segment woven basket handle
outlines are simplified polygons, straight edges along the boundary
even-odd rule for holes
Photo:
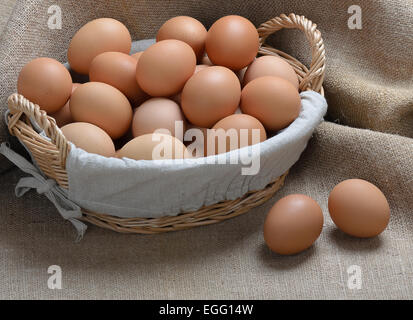
[[[64,136],[53,118],[49,117],[45,111],[40,109],[39,105],[33,103],[20,94],[14,93],[8,99],[8,106],[10,113],[8,120],[8,127],[11,134],[14,135],[13,130],[15,129],[15,125],[20,119],[23,114],[25,114],[27,118],[35,120],[40,129],[44,131],[47,136],[56,147],[59,152],[56,155],[61,166],[65,168],[66,159],[70,150],[70,146],[67,140]]]
[[[324,79],[325,67],[325,50],[323,40],[321,36],[321,32],[317,29],[317,25],[303,16],[292,14],[287,15],[283,14],[278,17],[272,19],[260,25],[258,31],[260,38],[260,48],[259,53],[267,55],[276,55],[281,56],[288,61],[298,74],[300,82],[300,90],[313,90],[321,94],[325,94],[322,85]],[[266,37],[284,28],[302,30],[310,44],[312,56],[311,64],[309,69],[294,58],[283,52],[264,44],[267,38]]]

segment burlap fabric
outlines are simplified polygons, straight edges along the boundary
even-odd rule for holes
[[[84,22],[97,17],[108,16],[119,19],[127,25],[135,39],[153,37],[156,30],[168,17],[185,14],[200,19],[207,26],[221,16],[232,13],[247,16],[257,25],[283,12],[303,14],[318,24],[325,40],[328,60],[325,86],[329,107],[328,120],[319,127],[301,159],[292,169],[284,188],[269,202],[245,215],[217,225],[154,236],[121,235],[91,226],[82,243],[73,243],[74,235],[71,226],[60,218],[47,200],[33,192],[20,199],[15,198],[13,188],[21,174],[14,169],[1,174],[0,211],[0,298],[116,298],[125,299],[172,298],[239,298],[252,299],[307,298],[408,299],[413,297],[413,256],[413,82],[412,37],[413,5],[403,0],[367,0],[362,2],[362,30],[350,30],[346,22],[351,15],[347,11],[354,1],[151,1],[18,1],[2,37],[0,48],[0,107],[4,112],[7,96],[15,90],[18,71],[30,59],[40,56],[50,56],[65,62],[66,49],[72,35]],[[388,197],[392,212],[390,226],[380,237],[362,240],[349,237],[337,230],[328,215],[327,196],[332,187],[341,180],[354,177],[364,178],[378,185]],[[302,193],[311,196],[320,203],[325,214],[325,227],[320,238],[312,248],[296,256],[284,257],[271,253],[263,244],[262,229],[265,214],[277,199],[291,193]],[[299,32],[284,31],[271,39],[275,45],[304,61],[309,60],[307,43]],[[62,8],[63,20],[62,30],[50,30],[47,26],[47,8],[56,3]],[[62,269],[62,290],[50,290],[47,285],[49,265],[59,265]],[[348,285],[352,266],[359,266],[361,273],[361,290]],[[1,123],[0,140],[11,140]],[[10,165],[2,158],[0,170]]]

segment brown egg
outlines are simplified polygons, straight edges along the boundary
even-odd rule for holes
[[[54,118],[58,127],[62,127],[74,121],[70,111],[70,107],[69,106],[70,98],[65,105],[58,111],[50,115],[50,116]],[[78,83],[73,83],[72,88],[72,95],[74,91],[80,84]]]
[[[257,55],[259,47],[259,35],[254,25],[247,19],[243,17],[234,15],[230,15],[219,19],[212,25],[208,32],[206,40],[206,51],[209,58],[214,65],[219,65],[227,67],[233,70],[239,70],[250,64]]]
[[[102,82],[110,85],[118,89],[134,104],[140,104],[147,98],[147,94],[140,88],[136,80],[136,69],[138,60],[126,54],[118,52],[106,52],[101,54],[100,54],[94,58],[90,66],[89,75],[90,81],[95,82]]]
[[[135,53],[130,56],[132,57],[138,61],[139,61],[140,58],[144,51],[140,51],[140,52]]]
[[[69,45],[68,52],[68,60],[70,65],[73,70],[81,74],[89,74],[89,67],[93,59],[98,55],[104,52],[114,51],[129,54],[131,47],[131,36],[127,28],[120,22],[114,19],[108,18],[99,18],[88,23],[81,28],[73,37]]]
[[[299,115],[301,108],[301,100],[297,89],[288,81],[278,77],[267,76],[255,79],[250,82],[243,88],[241,96],[241,108],[242,112],[250,115],[258,119],[264,126],[268,130],[278,131],[290,125]]]
[[[328,201],[328,206],[331,218],[339,229],[348,234],[357,237],[363,238],[374,237],[384,231],[388,224],[390,216],[390,209],[386,198],[382,192],[374,185],[364,180],[358,179],[350,179],[342,182],[335,186],[330,195]]]
[[[141,88],[150,95],[155,97],[170,96],[181,91],[187,80],[194,74],[196,63],[196,59],[193,49],[187,44],[178,40],[164,40],[154,44],[144,51],[140,58],[137,66],[136,75],[137,80]]]
[[[156,133],[157,134],[147,134],[137,137],[130,141],[117,152],[119,158],[128,158],[138,160],[151,160],[174,159],[184,159],[187,155],[186,148],[181,141],[169,135]]]
[[[268,247],[275,252],[284,255],[289,255],[298,253],[310,247],[317,239],[321,233],[323,225],[323,214],[319,205],[311,198],[305,195],[297,194],[293,194],[285,197],[276,202],[267,215],[264,225],[264,239]]]
[[[197,60],[201,60],[205,50],[205,42],[207,31],[201,22],[191,17],[185,16],[179,16],[172,18],[164,23],[159,30],[156,37],[157,42],[164,40],[173,39],[179,40],[184,42],[191,46],[197,58]]]
[[[72,88],[72,79],[68,70],[59,62],[50,58],[38,58],[31,61],[24,66],[20,72],[18,77],[17,86],[18,93],[22,95],[32,102],[39,105],[41,109],[45,111],[49,114],[56,112],[62,108],[68,100],[71,94]]]
[[[182,92],[179,92],[171,97],[171,99],[180,105],[181,105],[181,96]],[[210,66],[206,65],[200,64],[202,65],[196,65],[196,67],[194,73],[195,74],[200,71]]]
[[[211,66],[193,75],[187,82],[182,92],[182,110],[189,121],[193,124],[198,126],[210,128],[218,121],[227,116],[233,114],[239,105],[241,88],[240,83],[236,75],[230,70],[224,67],[216,66]]]
[[[99,82],[90,82],[80,85],[73,93],[70,100],[70,109],[74,120],[80,122],[88,122],[94,124],[107,132],[112,139],[116,139],[125,134],[131,125],[132,117],[132,108],[126,96],[119,90],[107,84]]]
[[[100,128],[92,124],[83,122],[76,122],[63,126],[61,130],[66,139],[71,142],[77,147],[82,149],[88,152],[98,154],[107,157],[111,157],[115,156],[115,149],[114,144],[112,140],[106,132]]]
[[[182,135],[185,130],[185,118],[178,104],[170,99],[164,98],[152,98],[141,104],[135,111],[132,124],[133,137],[135,137],[154,132],[156,129],[164,129],[169,130],[170,134],[183,141]],[[182,131],[175,132],[175,126],[178,125],[178,131],[180,125],[176,122],[182,122]]]
[[[271,56],[263,56],[256,59],[248,68],[244,76],[243,82],[244,86],[254,79],[265,76],[273,76],[282,78],[289,81],[298,91],[299,83],[297,75],[294,70],[290,65],[290,64],[283,59],[279,57]]]
[[[255,144],[266,140],[267,137],[265,129],[261,123],[254,117],[244,114],[233,114],[221,120],[214,125],[212,129],[216,130],[214,133],[211,129],[208,139],[207,154],[209,155],[223,153],[236,149]],[[255,132],[252,130],[258,130]]]

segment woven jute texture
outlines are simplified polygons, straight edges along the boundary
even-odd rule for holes
[[[316,23],[322,32],[328,56],[325,84],[325,91],[329,106],[328,120],[319,127],[301,159],[290,171],[284,187],[268,202],[244,215],[216,225],[165,234],[141,236],[121,235],[92,226],[82,242],[74,244],[72,226],[63,222],[47,199],[33,192],[20,199],[15,198],[13,189],[21,174],[16,170],[10,170],[0,176],[0,275],[0,298],[116,298],[120,299],[177,298],[260,298],[265,299],[288,298],[333,298],[388,299],[413,297],[413,219],[413,82],[412,37],[413,5],[407,1],[366,0],[362,2],[362,30],[350,30],[347,25],[348,9],[355,2],[345,1],[188,1],[19,1],[0,41],[0,107],[5,110],[7,97],[16,90],[15,84],[19,68],[36,56],[51,56],[65,62],[65,49],[76,29],[90,19],[105,16],[117,18],[127,25],[135,39],[153,37],[156,29],[168,17],[185,14],[198,18],[208,26],[220,16],[231,13],[243,15],[251,19],[256,26],[279,14],[292,12],[304,15]],[[364,178],[376,184],[387,195],[391,208],[391,219],[388,229],[377,238],[361,240],[349,237],[337,230],[328,215],[327,204],[328,193],[334,185],[345,178]],[[325,214],[325,226],[322,234],[313,247],[297,256],[284,257],[271,253],[264,244],[262,230],[265,214],[277,199],[291,193],[307,194],[319,202]],[[300,32],[285,30],[270,40],[277,47],[308,63],[309,57],[307,43]],[[62,30],[48,30],[47,25],[47,8],[53,4],[61,5],[63,17]],[[62,290],[50,290],[47,286],[49,265],[59,265],[62,269]],[[362,283],[360,290],[348,288],[349,266],[360,266]],[[0,128],[0,140],[11,140],[3,123]],[[5,169],[7,165],[3,160],[0,168]]]

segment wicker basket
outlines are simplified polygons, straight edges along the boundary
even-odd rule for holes
[[[294,69],[298,75],[301,91],[312,90],[324,95],[322,86],[325,69],[325,53],[323,41],[320,33],[312,22],[302,16],[291,14],[287,16],[285,14],[264,23],[258,28],[260,39],[259,55],[277,55],[285,59]],[[54,119],[50,117],[36,105],[32,103],[19,94],[13,94],[8,101],[9,112],[8,125],[10,133],[18,138],[21,143],[30,151],[38,166],[48,178],[54,179],[63,189],[68,189],[68,177],[65,168],[66,158],[70,150],[70,146],[58,128]],[[216,223],[242,214],[270,199],[283,184],[288,171],[262,190],[251,192],[236,200],[230,200],[204,207],[194,212],[182,213],[176,216],[167,216],[159,218],[121,218],[82,210],[82,220],[117,232],[149,234],[179,230]],[[311,46],[312,58],[310,69],[292,57],[265,44],[266,37],[284,28],[303,30]],[[30,119],[34,119],[40,127],[50,139],[49,141],[40,136],[34,129]]]

